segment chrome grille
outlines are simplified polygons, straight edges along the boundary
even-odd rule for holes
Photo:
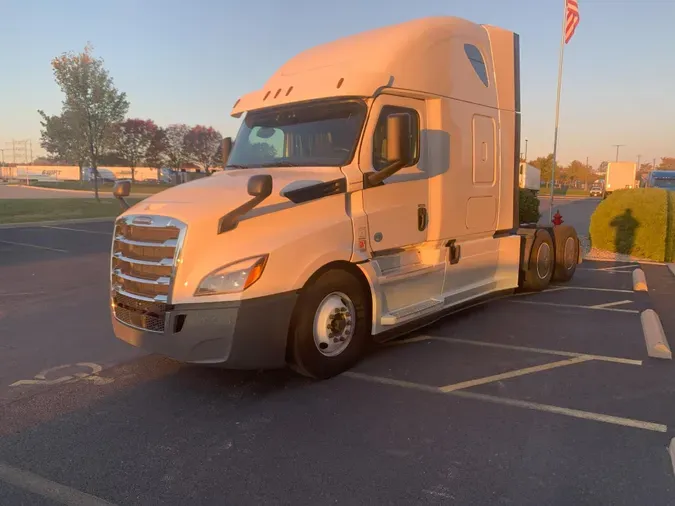
[[[166,313],[176,272],[177,261],[186,230],[186,225],[178,220],[161,216],[146,216],[132,215],[121,218],[116,222],[112,247],[111,272],[112,305],[115,317],[125,324],[153,332],[163,332]]]

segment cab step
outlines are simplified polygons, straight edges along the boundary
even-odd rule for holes
[[[443,300],[433,298],[411,306],[407,306],[389,313],[381,317],[381,324],[385,326],[389,326],[403,323],[409,320],[415,319],[423,313],[427,312],[433,309],[440,309],[444,304]]]

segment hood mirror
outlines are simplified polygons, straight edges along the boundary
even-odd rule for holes
[[[114,197],[118,199],[123,210],[126,210],[130,208],[130,205],[126,202],[125,197],[129,197],[131,190],[131,181],[127,180],[121,180],[115,182],[112,193]]]
[[[221,217],[218,224],[218,235],[237,227],[239,218],[253,209],[264,200],[271,195],[273,187],[273,179],[271,175],[267,174],[259,174],[250,177],[247,184],[247,192],[253,198]]]
[[[272,176],[268,175],[253,175],[249,180],[247,186],[247,191],[249,195],[254,197],[263,199],[268,197],[272,192],[272,188],[273,184]]]
[[[232,139],[231,137],[225,137],[222,142],[222,154],[223,166],[226,166],[228,161],[229,156],[232,149],[233,144]]]

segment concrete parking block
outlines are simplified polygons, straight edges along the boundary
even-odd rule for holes
[[[670,271],[674,276],[675,274],[675,263],[670,263],[666,265]]]
[[[638,268],[633,270],[632,274],[633,284],[633,291],[648,291],[647,283],[645,275],[643,269]]]
[[[641,319],[648,355],[655,358],[672,359],[672,353],[670,348],[663,328],[657,313],[651,309],[647,309],[641,313]]]

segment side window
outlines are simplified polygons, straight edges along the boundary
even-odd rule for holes
[[[480,51],[476,46],[469,44],[464,45],[465,52],[476,73],[485,86],[488,87],[489,82],[485,63]]]
[[[410,152],[413,156],[412,161],[408,166],[413,166],[418,162],[419,158],[420,121],[418,112],[413,109],[391,106],[383,106],[374,132],[372,157],[374,170],[379,171],[389,164],[386,158],[387,148],[386,129],[388,116],[396,114],[404,114],[408,116],[410,124],[411,139]]]

